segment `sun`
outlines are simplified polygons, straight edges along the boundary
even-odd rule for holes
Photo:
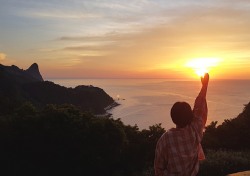
[[[191,60],[186,63],[186,66],[193,69],[198,76],[203,76],[204,74],[209,72],[212,67],[216,67],[218,65],[219,61],[219,59],[217,58],[196,58]]]
[[[202,76],[206,73],[208,73],[208,72],[207,68],[198,68],[200,69],[196,69],[195,72],[198,76]]]

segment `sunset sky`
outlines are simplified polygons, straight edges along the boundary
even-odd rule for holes
[[[250,0],[244,0],[127,0],[19,0],[0,0],[0,63],[6,65],[16,65],[24,69],[28,68],[34,62],[38,63],[42,74],[46,78],[195,78],[195,73],[188,65],[190,60],[203,58],[217,60],[216,65],[211,66],[210,71],[214,78],[222,79],[250,79]]]

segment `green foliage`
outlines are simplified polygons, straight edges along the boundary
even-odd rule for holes
[[[89,113],[84,113],[76,107],[72,105],[57,105],[49,104],[42,109],[38,109],[29,102],[25,102],[8,114],[0,115],[0,139],[1,143],[0,148],[0,175],[91,175],[114,176],[150,176],[154,175],[153,165],[155,148],[157,141],[165,131],[160,124],[153,125],[147,129],[139,130],[138,126],[124,125],[120,119],[115,119],[107,117],[96,117]],[[206,154],[206,160],[201,163],[199,175],[221,175],[249,169],[250,163],[249,159],[250,155],[249,146],[250,102],[244,109],[242,113],[235,119],[225,120],[223,124],[217,126],[217,122],[212,122],[206,129],[203,140],[203,144]]]
[[[220,150],[218,151],[212,150],[208,150],[206,153],[206,160],[202,161],[200,167],[199,174],[197,175],[204,176],[212,176],[210,175],[217,176],[223,176],[228,174],[246,170],[250,170],[250,151],[224,151]]]
[[[133,172],[138,172],[141,174],[147,168],[153,165],[155,148],[157,141],[160,137],[165,131],[161,126],[161,124],[155,124],[157,125],[150,126],[149,129],[145,129],[141,131],[139,129],[136,125],[134,126],[125,126],[125,131],[127,138],[128,142],[122,156],[123,165],[128,165],[125,170],[125,175],[129,175]]]
[[[222,124],[217,127],[216,128],[217,122],[213,122],[208,126],[206,128],[203,139],[203,146],[208,149],[225,149],[240,150],[249,149],[250,147],[250,116],[250,103],[248,103],[245,107],[242,113],[238,115],[238,117],[231,119],[226,119]]]
[[[37,111],[35,106],[31,103],[30,102],[26,102],[24,103],[20,106],[20,107],[15,110],[15,112],[19,115],[23,117],[33,115],[35,115]]]
[[[116,119],[105,117],[99,118],[87,113],[83,113],[73,105],[48,105],[41,110],[37,110],[31,103],[24,103],[10,114],[0,116],[0,139],[1,143],[0,148],[0,175],[105,175],[110,176],[115,175],[119,176],[128,175],[141,175],[145,169],[152,165],[154,157],[154,151],[157,140],[164,131],[160,124],[152,126],[147,130],[140,131],[137,126],[124,125],[120,119]]]

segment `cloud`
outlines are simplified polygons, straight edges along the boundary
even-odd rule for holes
[[[223,7],[214,7],[203,9],[196,7],[183,12],[172,21],[156,25],[150,27],[144,26],[136,32],[121,33],[117,32],[113,33],[107,33],[103,35],[81,36],[65,36],[60,38],[59,41],[69,41],[83,44],[78,46],[68,46],[63,49],[78,51],[81,53],[88,50],[101,51],[109,51],[108,55],[104,55],[102,58],[102,66],[110,68],[112,64],[114,68],[121,69],[125,66],[133,68],[136,70],[155,69],[171,69],[177,65],[181,65],[183,61],[191,58],[202,57],[225,57],[225,59],[232,59],[237,60],[237,58],[242,57],[249,58],[250,54],[250,35],[248,30],[250,27],[250,13],[248,10],[244,9],[235,8],[231,6],[227,6]],[[108,46],[100,44],[100,42],[111,42]],[[85,45],[90,42],[92,42],[97,45],[91,46]],[[181,69],[180,67],[175,69]]]
[[[97,19],[102,17],[102,13],[100,13],[96,10],[91,9],[91,1],[87,3],[77,0],[73,2],[72,1],[62,0],[48,1],[50,0],[38,1],[20,1],[14,0],[9,2],[4,2],[4,4],[2,4],[6,7],[1,10],[3,10],[7,9],[6,13],[11,13],[13,15],[30,18],[49,20],[51,19],[54,20],[72,20],[93,19]]]
[[[81,46],[74,46],[66,47],[62,50],[78,51],[104,51],[113,50],[118,47],[115,46],[113,45],[102,45],[104,46],[100,45],[85,45]]]
[[[88,0],[84,1],[75,0],[75,1],[60,0],[28,1],[6,1],[5,4],[16,6],[9,10],[3,6],[2,9],[6,9],[10,12],[15,12],[26,17],[36,18],[28,21],[38,25],[31,25],[40,27],[49,26],[45,29],[39,28],[39,32],[32,29],[36,34],[42,31],[46,34],[40,37],[49,36],[50,43],[44,47],[57,49],[49,53],[49,51],[41,51],[44,57],[56,58],[54,62],[61,62],[59,58],[69,57],[71,58],[80,57],[79,60],[71,61],[83,69],[89,68],[127,70],[160,70],[176,68],[176,65],[181,65],[185,59],[200,57],[224,57],[235,61],[240,58],[250,58],[250,35],[249,31],[250,25],[250,17],[249,2],[245,0],[236,1],[230,0],[215,1],[217,0],[205,1],[186,0],[174,1],[168,0],[164,1],[160,0],[120,1],[115,0],[103,1]],[[54,42],[51,38],[56,38]],[[52,24],[50,19],[54,20]],[[80,62],[83,60],[88,62]]]
[[[101,42],[118,41],[122,41],[130,39],[132,39],[135,32],[131,33],[132,32],[110,32],[103,34],[99,35],[95,35],[77,36],[63,36],[55,40],[58,41],[73,41],[90,42]]]
[[[1,52],[0,53],[0,61],[1,61],[5,60],[6,56],[6,54]]]
[[[39,10],[35,11],[29,10],[31,11],[22,12],[22,15],[33,18],[40,18],[57,19],[88,19],[101,18],[102,16],[100,14],[94,13],[75,12],[69,11],[69,12],[61,10],[55,10],[51,11],[47,10]]]

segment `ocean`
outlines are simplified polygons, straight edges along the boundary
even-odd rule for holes
[[[121,105],[114,108],[109,111],[115,119],[120,118],[125,124],[136,125],[141,129],[144,129],[155,124],[161,123],[166,130],[175,126],[171,120],[170,114],[170,110],[173,104],[177,101],[187,101],[193,108],[194,101],[200,90],[201,86],[200,81],[160,79],[50,79],[48,80],[66,87],[74,87],[78,85],[92,85],[101,88],[112,97]],[[207,96],[208,108],[208,118],[207,125],[216,120],[220,124],[226,119],[234,118],[243,111],[244,105],[250,102],[250,80],[211,80],[209,84]]]

